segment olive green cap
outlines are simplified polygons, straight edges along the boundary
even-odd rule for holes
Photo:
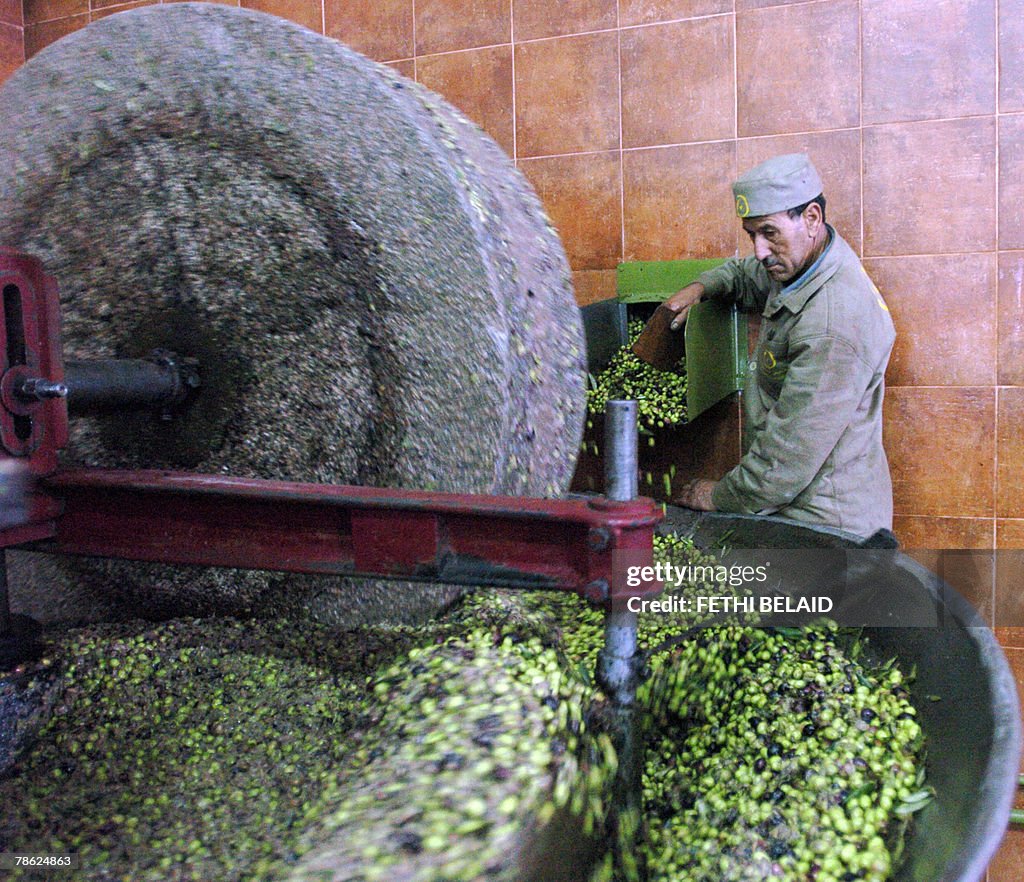
[[[821,178],[807,155],[802,153],[776,156],[761,163],[741,175],[733,185],[737,215],[742,218],[750,216],[759,217],[790,209],[804,204],[812,200],[823,192]]]

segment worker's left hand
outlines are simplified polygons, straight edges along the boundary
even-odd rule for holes
[[[680,493],[673,501],[674,504],[700,511],[715,511],[716,508],[712,499],[712,494],[718,482],[707,479],[695,479],[684,484]]]

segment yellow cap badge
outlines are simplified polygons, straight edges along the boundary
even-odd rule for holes
[[[744,218],[748,216],[750,212],[749,204],[747,199],[744,195],[740,194],[736,196],[736,212],[739,217]]]

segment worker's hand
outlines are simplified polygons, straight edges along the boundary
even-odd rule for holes
[[[713,511],[717,510],[711,497],[718,482],[708,479],[695,479],[684,484],[680,493],[673,501],[674,504],[700,511]]]
[[[680,290],[666,300],[664,304],[677,313],[670,326],[671,330],[676,330],[684,324],[690,308],[700,300],[704,292],[704,286],[698,282],[694,282]]]

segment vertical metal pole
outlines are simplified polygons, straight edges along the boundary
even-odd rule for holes
[[[605,419],[605,468],[606,496],[614,501],[628,501],[638,496],[638,465],[637,402],[632,400],[610,400],[607,404]]]
[[[618,756],[618,764],[613,794],[612,822],[613,848],[618,878],[630,880],[647,880],[646,867],[636,846],[642,833],[642,794],[643,744],[635,703],[639,675],[636,668],[638,614],[621,607],[607,610],[605,621],[605,640],[598,662],[598,681],[610,699],[612,707],[611,721],[613,738]],[[605,477],[607,498],[616,501],[629,501],[638,495],[637,401],[608,401],[605,419]]]
[[[616,501],[630,501],[638,495],[638,456],[637,401],[612,400],[607,403],[605,422],[605,477],[607,498]],[[624,609],[613,609],[606,614],[605,629],[605,661],[602,672],[603,685],[611,692],[609,696],[617,705],[628,707],[634,703],[636,685],[631,663],[637,649],[637,614]]]

